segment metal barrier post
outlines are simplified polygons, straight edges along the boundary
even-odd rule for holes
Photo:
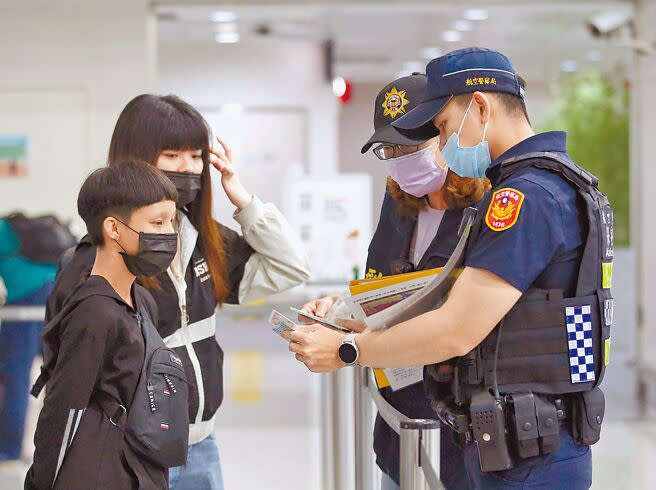
[[[373,475],[374,462],[373,457],[373,405],[368,392],[369,378],[368,368],[359,366],[354,366],[355,386],[355,470],[356,490],[370,490],[374,488]]]
[[[429,466],[434,465],[439,468],[439,422],[432,420],[412,420],[400,421],[400,490],[427,490],[431,488],[426,478],[422,465]],[[439,478],[439,470],[437,472]]]
[[[333,391],[333,386],[336,382],[336,373],[331,373],[320,377],[320,400],[319,404],[321,433],[321,445],[322,449],[321,454],[322,490],[337,490],[337,486],[335,480],[336,470],[338,470],[335,455],[339,442],[337,429],[335,421],[338,410],[337,406],[338,400]]]

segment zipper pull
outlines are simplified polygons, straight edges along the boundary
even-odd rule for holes
[[[189,321],[189,316],[187,310],[187,306],[185,305],[180,305],[181,314],[181,318],[184,324],[184,325],[188,325]]]
[[[164,374],[163,376],[166,382],[173,394],[176,394],[177,392],[177,391],[174,385],[167,374]]]
[[[154,387],[152,384],[148,384],[147,386],[150,408],[151,412],[155,412],[157,410],[154,397]]]

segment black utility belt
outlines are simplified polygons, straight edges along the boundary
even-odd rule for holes
[[[442,422],[457,433],[462,443],[475,442],[478,448],[482,471],[498,471],[513,468],[518,460],[555,453],[560,447],[561,430],[569,432],[577,445],[585,446],[593,444],[599,440],[604,408],[604,393],[598,388],[585,392],[561,395],[549,395],[525,392],[494,396],[489,388],[481,388],[472,392],[469,408],[440,401],[434,402],[433,407]]]

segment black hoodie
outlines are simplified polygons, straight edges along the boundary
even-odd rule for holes
[[[59,321],[49,323],[44,332],[44,345],[46,361],[51,370],[47,383],[44,405],[39,416],[35,437],[34,461],[26,477],[25,489],[47,489],[51,488],[71,490],[114,489],[168,489],[167,470],[139,460],[124,438],[121,430],[110,422],[95,400],[99,393],[104,393],[125,406],[129,411],[144,361],[145,349],[144,341],[136,316],[137,312],[147,310],[153,321],[157,322],[157,310],[153,299],[145,289],[136,283],[132,290],[134,309],[126,303],[103,277],[93,275],[82,282],[70,298],[72,310]]]

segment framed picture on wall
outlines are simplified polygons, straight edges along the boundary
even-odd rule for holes
[[[29,140],[26,135],[0,135],[0,177],[5,178],[23,177],[27,175],[29,148],[28,144]]]

